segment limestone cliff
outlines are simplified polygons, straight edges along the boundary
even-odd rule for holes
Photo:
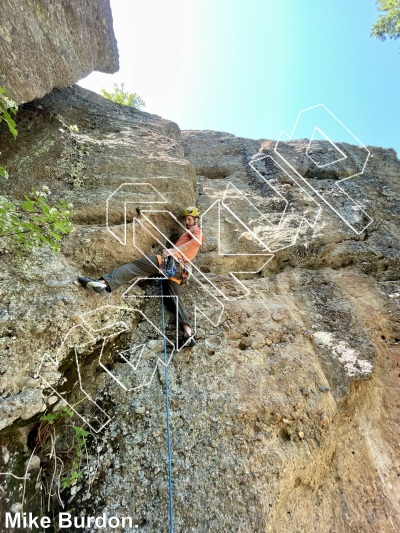
[[[2,0],[1,8],[0,41],[1,45],[0,68],[0,85],[6,89],[10,97],[18,104],[42,97],[56,87],[65,87],[75,83],[95,70],[112,74],[118,70],[118,50],[113,28],[111,10],[109,0],[73,0],[63,1],[41,0]]]
[[[2,192],[17,198],[41,183],[74,204],[75,232],[65,240],[59,257],[41,249],[22,259],[4,247],[1,256],[1,399],[0,412],[2,457],[0,471],[26,478],[26,461],[41,454],[34,447],[39,418],[46,408],[57,409],[62,396],[92,428],[87,459],[81,468],[83,477],[60,494],[65,508],[73,514],[133,516],[140,532],[169,531],[164,394],[159,286],[146,281],[102,298],[72,284],[81,271],[96,276],[142,253],[152,254],[165,243],[156,228],[169,238],[181,230],[169,212],[178,217],[181,206],[197,203],[202,210],[206,243],[196,262],[198,269],[184,290],[184,299],[196,321],[198,344],[191,350],[171,351],[175,321],[167,314],[167,326],[173,467],[175,530],[182,532],[394,532],[398,531],[400,505],[399,430],[399,223],[400,163],[393,151],[372,147],[363,173],[336,186],[337,181],[356,174],[367,154],[358,147],[339,143],[346,160],[331,164],[328,144],[313,145],[313,158],[307,157],[307,139],[284,143],[279,160],[272,141],[243,139],[223,132],[180,131],[175,123],[109,102],[75,86],[22,106],[18,113],[18,142],[1,135],[0,149],[11,178]],[[9,474],[1,476],[2,508],[46,513],[37,479],[37,463],[23,483]],[[70,124],[77,124],[79,132],[70,132]]]

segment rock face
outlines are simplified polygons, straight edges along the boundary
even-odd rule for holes
[[[117,45],[112,25],[112,18],[109,0],[88,0],[84,2],[73,0],[66,2],[54,2],[50,0],[33,0],[23,1],[3,0],[1,8],[0,42],[2,51],[0,61],[0,85],[6,89],[10,97],[19,104],[41,97],[56,87],[64,87],[72,85],[95,70],[108,73],[114,73],[119,69]]]
[[[224,531],[346,533],[397,532],[400,508],[399,429],[399,225],[400,164],[393,151],[370,147],[371,155],[362,174],[337,186],[338,179],[353,175],[366,156],[356,147],[338,143],[347,160],[325,166],[329,143],[314,145],[313,160],[306,156],[308,140],[285,142],[278,160],[272,141],[242,139],[223,132],[180,131],[175,123],[115,104],[77,87],[55,91],[42,100],[22,106],[18,114],[18,142],[1,135],[0,149],[11,178],[3,192],[17,198],[42,183],[74,204],[75,232],[65,239],[59,257],[41,249],[22,259],[6,248],[2,248],[1,289],[1,472],[27,478],[25,489],[10,475],[2,476],[2,512],[18,509],[25,493],[24,511],[48,514],[40,505],[36,469],[40,464],[48,476],[53,472],[46,458],[39,419],[46,409],[58,411],[63,397],[76,411],[74,423],[89,430],[87,457],[80,462],[78,479],[59,494],[66,510],[74,515],[133,517],[134,526],[116,531],[169,532],[165,418],[165,387],[160,296],[158,283],[146,281],[102,297],[73,285],[74,275],[85,272],[94,277],[144,253],[154,253],[181,228],[176,220],[182,206],[196,203],[201,208],[207,241],[195,262],[198,269],[184,289],[184,301],[196,319],[197,345],[191,350],[172,351],[176,326],[172,315],[166,314],[166,327],[173,466],[175,531]],[[65,462],[66,435],[58,428],[58,454]],[[67,127],[77,124],[78,133]]]

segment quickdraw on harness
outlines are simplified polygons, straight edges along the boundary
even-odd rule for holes
[[[161,269],[165,276],[168,278],[174,277],[177,273],[178,271],[176,263],[174,257],[170,255],[164,258],[163,258],[162,262]]]
[[[167,278],[175,278],[178,272],[177,261],[181,268],[181,273],[180,277],[182,281],[187,280],[192,273],[192,268],[190,263],[185,263],[182,261],[176,260],[172,255],[170,255],[162,259],[161,268],[162,271]]]

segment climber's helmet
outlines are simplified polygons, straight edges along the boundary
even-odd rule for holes
[[[198,209],[194,206],[190,206],[183,210],[182,215],[184,219],[184,223],[187,229],[189,229],[194,226],[197,225],[199,219],[200,213]]]
[[[192,216],[194,218],[199,217],[200,215],[199,209],[194,206],[190,206],[183,210],[182,215],[184,217],[188,216]]]

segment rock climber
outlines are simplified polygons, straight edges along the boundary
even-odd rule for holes
[[[150,276],[162,273],[168,277],[162,281],[163,294],[167,296],[176,296],[171,298],[166,298],[165,303],[171,311],[178,314],[178,321],[184,337],[178,341],[178,348],[191,347],[196,344],[187,312],[181,300],[181,283],[191,275],[191,265],[205,239],[199,226],[198,227],[200,213],[197,207],[191,206],[183,210],[182,215],[187,230],[178,240],[173,247],[164,249],[160,255],[154,255],[125,264],[108,273],[104,274],[98,279],[93,279],[78,275],[78,282],[84,286],[90,288],[97,293],[112,292],[122,285],[130,283],[134,278],[142,276]]]

